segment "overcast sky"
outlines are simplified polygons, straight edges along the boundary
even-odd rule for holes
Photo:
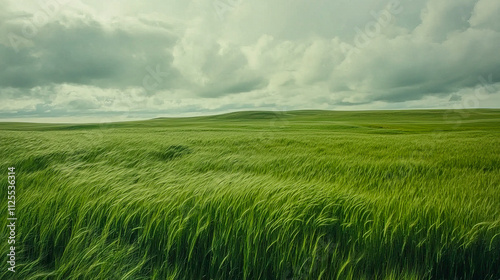
[[[343,110],[429,108],[459,109],[463,108],[500,107],[500,1],[496,0],[313,0],[148,0],[138,1],[98,0],[0,1],[0,120],[79,121],[103,121],[171,116],[202,115],[241,110],[275,110],[320,109]]]

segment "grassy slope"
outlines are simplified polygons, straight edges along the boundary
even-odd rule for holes
[[[328,111],[258,112],[240,112],[217,116],[94,125],[57,125],[0,123],[0,165],[6,176],[8,166],[17,166],[18,186],[18,279],[208,279],[497,279],[500,275],[500,110],[456,111],[452,113],[430,109],[425,111],[332,112]],[[1,228],[1,240],[6,240],[6,228]],[[1,252],[7,252],[7,242],[1,242]],[[3,268],[0,274],[2,280],[9,275]],[[0,202],[6,206],[5,190]],[[0,187],[6,189],[6,180],[1,180]]]

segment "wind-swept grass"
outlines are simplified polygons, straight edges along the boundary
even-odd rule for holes
[[[6,190],[7,167],[16,166],[17,179],[18,251],[17,279],[499,279],[500,273],[500,110],[479,110],[468,114],[458,125],[443,119],[444,111],[366,112],[339,112],[305,111],[277,114],[266,112],[239,113],[201,118],[167,119],[105,125],[79,125],[67,130],[68,125],[0,124],[0,161],[5,179],[0,181],[0,188]],[[0,248],[6,265],[7,229],[2,226]],[[5,268],[0,271],[0,279],[9,279],[10,273]],[[1,204],[6,205],[6,191],[2,191]],[[0,210],[6,218],[6,207]]]

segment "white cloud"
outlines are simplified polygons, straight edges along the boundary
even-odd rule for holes
[[[456,100],[467,100],[467,93],[482,84],[480,76],[490,84],[500,83],[500,58],[497,54],[500,37],[499,2],[495,0],[422,0],[409,2],[393,0],[292,2],[280,0],[274,2],[256,1],[227,1],[231,6],[220,19],[212,0],[180,1],[149,0],[140,2],[106,1],[71,1],[47,22],[37,26],[36,34],[19,43],[18,49],[11,46],[9,34],[16,34],[23,38],[24,23],[34,21],[36,14],[45,9],[35,1],[23,2],[0,0],[3,8],[0,15],[0,53],[0,105],[0,118],[32,115],[52,117],[60,115],[110,114],[154,116],[168,114],[197,114],[246,109],[293,109],[310,108],[335,109],[445,107]],[[485,100],[478,101],[477,106],[500,106],[498,91],[492,91]]]
[[[494,0],[479,0],[475,6],[473,12],[472,16],[469,21],[471,26],[477,28],[484,28],[494,30],[500,33],[500,20],[499,16],[500,12],[500,1]]]

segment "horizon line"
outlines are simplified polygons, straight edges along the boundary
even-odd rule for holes
[[[452,112],[482,110],[500,110],[500,108],[486,107],[479,108],[462,108],[458,109],[446,108],[414,108],[392,109],[372,109],[348,110],[318,109],[304,109],[282,110],[239,110],[215,113],[211,114],[212,113],[188,116],[162,116],[138,118],[126,118],[121,120],[111,121],[102,121],[98,122],[89,120],[92,119],[106,119],[115,118],[121,116],[98,116],[94,117],[90,116],[72,116],[50,117],[42,117],[34,118],[30,117],[10,118],[5,118],[7,119],[0,118],[0,123],[39,124],[59,124],[63,125],[74,124],[106,124],[132,122],[165,119],[186,119],[221,116],[237,113],[280,113],[303,112],[358,112],[362,113],[371,112],[392,112],[415,111],[447,111]],[[89,121],[70,121],[66,122],[62,121],[47,122],[47,120],[54,119],[65,119],[71,119],[87,118]],[[25,121],[21,120],[23,119],[28,119]]]

